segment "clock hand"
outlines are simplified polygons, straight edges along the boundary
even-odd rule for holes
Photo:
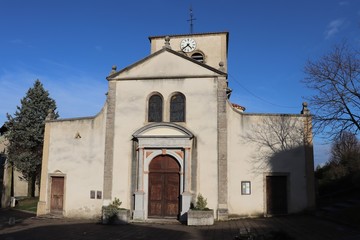
[[[186,43],[188,44],[181,49],[183,50],[188,47],[190,47],[189,44],[190,43]]]

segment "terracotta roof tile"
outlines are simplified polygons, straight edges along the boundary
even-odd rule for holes
[[[242,106],[235,103],[231,103],[233,108],[235,108],[239,110],[244,111],[246,110],[246,108]]]

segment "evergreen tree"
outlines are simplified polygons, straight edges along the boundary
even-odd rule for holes
[[[44,138],[45,120],[49,111],[50,110],[56,110],[56,101],[49,97],[49,93],[44,88],[42,84],[39,80],[36,80],[32,88],[28,90],[25,97],[21,101],[21,107],[17,106],[17,110],[13,116],[7,114],[8,121],[6,123],[8,130],[6,137],[9,141],[9,145],[7,149],[7,156],[8,160],[16,170],[22,173],[22,178],[28,182],[28,196],[33,198],[35,191],[35,182],[40,179],[42,156],[43,142]],[[54,118],[58,118],[58,114],[56,111]]]

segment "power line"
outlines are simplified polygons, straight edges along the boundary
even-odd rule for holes
[[[263,102],[264,102],[270,105],[277,106],[275,107],[288,108],[295,109],[299,107],[290,106],[280,105],[269,101],[257,95],[248,89],[235,78],[235,77],[228,73],[228,74],[232,80],[233,80],[242,88],[251,95]]]

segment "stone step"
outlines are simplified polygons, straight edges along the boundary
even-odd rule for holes
[[[61,215],[57,214],[47,214],[43,215],[37,216],[37,218],[42,219],[60,219],[65,218]]]

